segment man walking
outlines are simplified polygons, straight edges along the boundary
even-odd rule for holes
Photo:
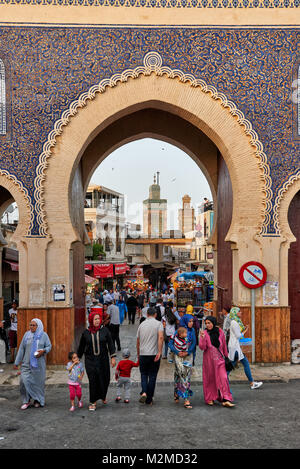
[[[140,363],[141,381],[142,389],[140,402],[152,405],[157,376],[159,370],[164,338],[163,335],[163,326],[161,322],[156,320],[156,308],[149,308],[147,314],[147,319],[142,322],[139,327],[137,333],[137,354]]]
[[[114,345],[114,347],[116,342],[118,349],[119,352],[121,349],[120,340],[119,336],[120,322],[120,314],[119,309],[117,305],[112,304],[112,301],[110,301],[108,306],[107,313],[110,317],[110,322],[109,327]]]

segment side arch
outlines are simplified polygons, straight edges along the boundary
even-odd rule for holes
[[[27,235],[30,230],[32,218],[32,209],[29,197],[27,192],[22,185],[14,176],[10,175],[4,171],[0,169],[0,186],[4,187],[10,194],[12,198],[5,200],[1,201],[1,206],[0,208],[2,211],[1,215],[8,205],[13,201],[17,204],[19,212],[19,220],[17,228],[12,238],[13,241],[16,242],[20,241],[23,237]]]

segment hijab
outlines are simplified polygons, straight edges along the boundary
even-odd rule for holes
[[[26,344],[28,340],[32,340],[32,344],[30,352],[30,364],[31,368],[37,369],[38,367],[38,363],[37,359],[34,354],[38,349],[38,343],[44,331],[44,327],[42,322],[39,318],[35,318],[30,320],[33,321],[37,324],[37,328],[35,332],[27,331],[24,337],[24,343]]]
[[[229,316],[230,320],[235,320],[239,325],[241,331],[242,333],[245,329],[245,327],[243,323],[239,317],[238,318],[238,313],[240,310],[240,308],[238,307],[232,307],[230,311]]]
[[[188,325],[188,324],[192,318],[193,321],[193,316],[189,314],[184,314],[186,315],[182,316],[179,322],[179,326],[181,327],[185,327],[187,329],[188,333],[187,337],[189,342],[192,342],[193,328],[194,327],[189,328]]]
[[[208,316],[204,319],[207,320],[208,320],[213,324],[213,328],[210,330],[206,329],[206,330],[210,337],[211,342],[214,347],[219,348],[220,344],[219,339],[219,329],[216,325],[216,318],[212,316]]]
[[[102,326],[102,313],[100,312],[93,312],[89,314],[88,319],[89,323],[89,327],[88,330],[93,334],[97,332]],[[98,315],[100,318],[100,322],[99,326],[96,327],[93,323],[94,317]]]

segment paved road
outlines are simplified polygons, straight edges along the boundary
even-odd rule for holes
[[[300,381],[294,381],[289,383],[267,383],[259,390],[251,391],[246,384],[231,384],[237,406],[233,409],[227,409],[217,404],[212,408],[204,405],[201,385],[194,388],[195,395],[192,400],[194,406],[192,410],[184,409],[182,404],[176,405],[172,400],[172,386],[164,384],[158,384],[155,397],[155,405],[149,407],[138,402],[139,386],[133,387],[131,404],[114,403],[115,388],[111,387],[109,393],[109,402],[106,406],[100,405],[96,412],[87,411],[88,387],[84,385],[84,407],[71,414],[69,410],[68,390],[66,385],[47,385],[46,406],[42,409],[34,409],[20,410],[19,388],[15,386],[0,388],[0,437],[4,437],[0,442],[0,449],[31,448],[67,448],[122,449],[127,448],[156,449],[249,448],[300,448]]]

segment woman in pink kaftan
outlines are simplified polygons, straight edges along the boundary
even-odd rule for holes
[[[208,316],[205,320],[206,331],[200,331],[199,346],[203,351],[203,389],[205,402],[209,405],[213,405],[215,400],[222,402],[222,405],[226,407],[233,407],[232,401],[233,399],[230,390],[229,383],[225,366],[225,359],[228,355],[225,336],[224,332],[216,326],[216,319],[212,316]]]

